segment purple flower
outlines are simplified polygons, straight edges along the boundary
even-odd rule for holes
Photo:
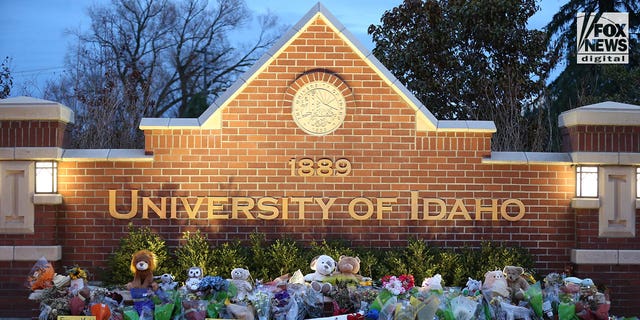
[[[279,292],[274,295],[274,297],[277,301],[277,305],[278,307],[282,307],[286,306],[288,301],[290,297],[289,293],[285,290],[284,290],[280,292]]]

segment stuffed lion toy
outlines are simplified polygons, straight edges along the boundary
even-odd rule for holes
[[[127,289],[138,288],[152,288],[153,290],[157,290],[157,284],[154,280],[153,273],[156,267],[156,255],[152,252],[148,250],[141,250],[134,253],[131,260],[130,269],[134,275],[134,279],[126,285]]]

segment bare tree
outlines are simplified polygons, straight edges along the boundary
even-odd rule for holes
[[[254,63],[264,49],[271,45],[275,39],[276,19],[271,16],[259,17],[260,26],[255,42],[248,44],[229,40],[231,33],[252,21],[252,17],[243,0],[218,0],[215,6],[203,0],[113,0],[109,6],[95,6],[90,8],[91,28],[89,33],[76,33],[77,46],[68,53],[67,70],[58,81],[49,83],[45,94],[73,108],[78,116],[73,140],[80,140],[73,147],[92,148],[121,147],[120,148],[142,147],[142,136],[137,127],[142,117],[160,117],[165,116],[192,117],[200,115],[213,99],[228,87],[238,74]],[[103,134],[95,131],[109,132],[103,141],[95,138]],[[242,52],[234,46],[243,46]]]

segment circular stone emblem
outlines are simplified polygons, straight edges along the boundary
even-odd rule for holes
[[[300,128],[308,134],[320,136],[331,133],[341,126],[345,118],[346,110],[346,102],[344,97],[338,88],[332,84],[324,81],[313,81],[302,86],[295,94],[293,99],[292,110],[293,119]]]

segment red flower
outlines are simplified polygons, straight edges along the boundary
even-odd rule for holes
[[[411,289],[415,286],[415,283],[413,275],[409,274],[402,274],[404,275],[400,275],[398,278],[402,283],[404,288],[408,291]]]
[[[351,314],[347,315],[347,320],[365,320],[365,319],[364,315],[357,313],[353,313],[355,314]]]

